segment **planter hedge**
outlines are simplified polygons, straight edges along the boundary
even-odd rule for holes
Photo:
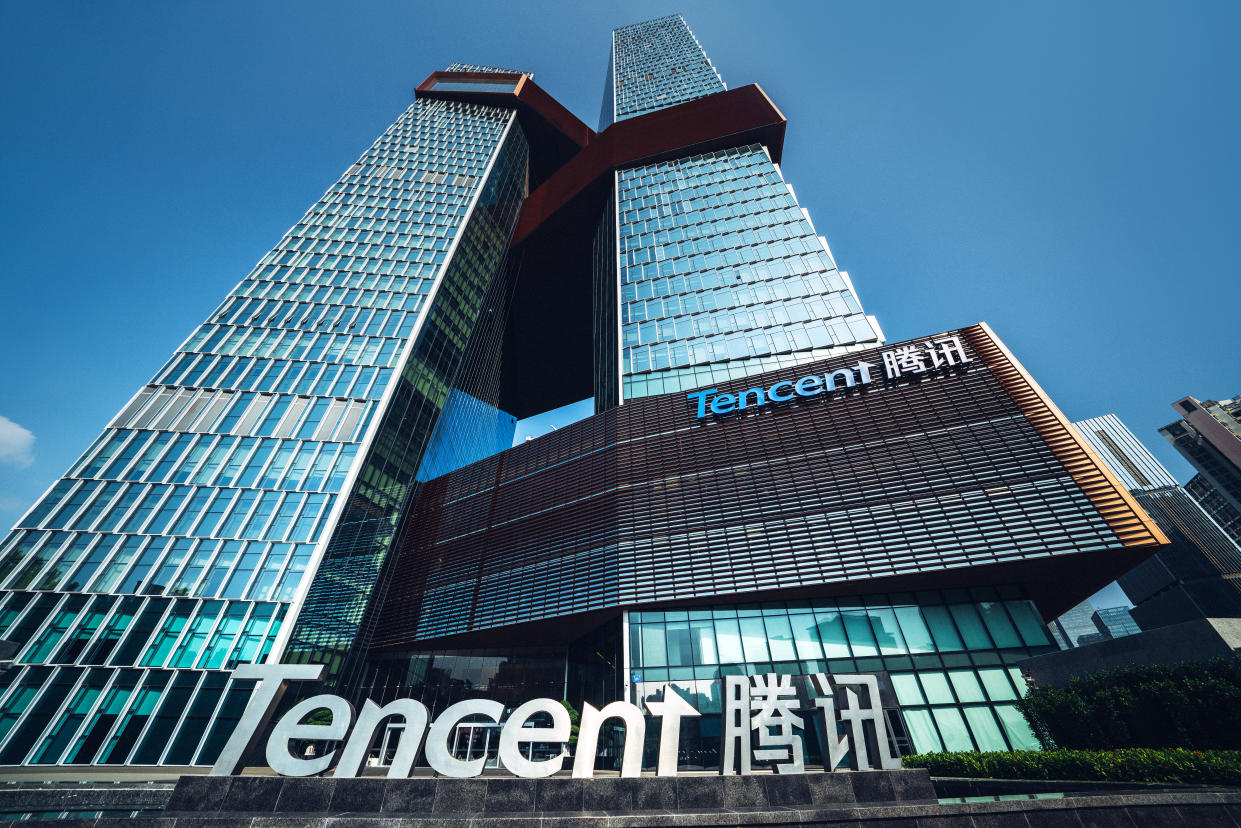
[[[1201,751],[1241,749],[1241,654],[1200,662],[1187,662],[1175,665],[1144,665],[1103,671],[1071,680],[1063,687],[1035,687],[1017,705],[1044,747],[1089,750],[1184,747]]]
[[[932,776],[979,778],[1096,781],[1118,781],[1193,784],[1241,785],[1241,751],[1198,751],[1182,749],[1160,749],[1128,748],[1104,751],[1065,750],[998,752],[942,752],[903,757],[904,767],[927,768]]]

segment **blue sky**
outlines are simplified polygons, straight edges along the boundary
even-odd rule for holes
[[[54,2],[0,4],[0,189],[0,297],[0,523],[9,524],[77,457],[109,419],[308,206],[406,106],[418,81],[454,60],[530,68],[544,87],[592,126],[597,119],[611,27],[680,10],[731,87],[759,82],[788,118],[785,175],[892,341],[987,320],[1073,420],[1115,411],[1183,481],[1190,472],[1154,430],[1175,417],[1168,404],[1183,395],[1219,398],[1241,392],[1233,342],[1241,289],[1233,245],[1241,225],[1241,116],[1236,102],[1241,92],[1241,5],[1234,2],[883,2],[713,2],[676,3]]]

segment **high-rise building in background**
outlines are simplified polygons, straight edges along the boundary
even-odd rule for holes
[[[1194,475],[1184,486],[1186,491],[1235,543],[1241,545],[1241,511],[1234,508],[1231,504],[1207,478],[1200,473]]]
[[[1095,608],[1089,598],[1072,607],[1051,621],[1048,626],[1056,643],[1062,650],[1090,644],[1107,638],[1106,631],[1100,631],[1094,622]]]
[[[1203,617],[1241,617],[1241,549],[1182,487],[1117,417],[1110,414],[1074,423],[1077,429],[1163,531],[1172,544],[1118,579],[1118,583],[1135,605],[1131,616],[1143,630]]]
[[[615,30],[600,133],[590,130],[520,71],[463,63],[429,76],[407,109],[188,338],[0,545],[0,636],[19,648],[12,668],[0,675],[0,764],[212,764],[253,690],[231,668],[255,660],[326,664],[331,691],[358,699],[420,698],[432,712],[479,695],[512,705],[536,696],[646,704],[674,686],[703,712],[681,743],[700,762],[717,750],[723,675],[878,672],[890,731],[899,750],[1008,749],[1035,745],[1014,703],[1025,687],[1013,664],[1052,647],[1044,623],[1147,557],[1167,540],[988,326],[979,324],[887,346],[779,169],[786,120],[757,85],[727,90],[683,20],[678,15]],[[516,420],[594,396],[595,415],[511,449]],[[464,750],[492,751],[493,726],[473,722],[457,733]],[[393,724],[375,758],[382,762],[401,733]],[[805,731],[807,757],[822,756],[816,734]]]
[[[1093,615],[1093,621],[1100,632],[1105,632],[1109,638],[1120,638],[1138,633],[1142,631],[1132,617],[1128,607],[1117,607],[1098,608]]]
[[[1186,488],[1212,516],[1237,542],[1241,544],[1241,395],[1232,399],[1200,401],[1192,397],[1186,397],[1172,404],[1182,419],[1159,429],[1164,436],[1199,472]]]
[[[1047,625],[1057,646],[1062,650],[1086,646],[1106,640],[1128,636],[1142,631],[1125,607],[1096,608],[1090,600],[1086,600],[1066,611]]]

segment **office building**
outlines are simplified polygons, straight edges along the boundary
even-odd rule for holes
[[[435,713],[462,697],[646,702],[670,683],[702,709],[685,761],[707,767],[718,745],[720,677],[740,673],[879,672],[891,734],[901,750],[1031,747],[1034,742],[1013,704],[1025,687],[1011,664],[1052,647],[1043,624],[1161,547],[1163,535],[987,325],[942,332],[888,346],[779,168],[786,119],[756,85],[727,90],[679,15],[614,32],[601,132],[592,131],[519,70],[458,63],[425,79],[411,105],[248,274],[16,526],[0,547],[0,636],[21,648],[0,682],[0,764],[204,765],[213,763],[249,698],[253,683],[231,677],[236,664],[262,660],[328,665],[325,689],[360,700],[417,696]],[[595,415],[510,449],[516,420],[593,396]]]
[[[1075,423],[1075,427],[1169,538],[1171,545],[1117,580],[1134,606],[1131,617],[1144,630],[1199,618],[1241,616],[1241,548],[1183,488],[1115,415],[1109,414]]]
[[[1187,488],[1237,542],[1241,543],[1241,417],[1241,395],[1232,399],[1200,401],[1192,397],[1186,397],[1172,404],[1181,419],[1160,429],[1161,433],[1199,472]]]
[[[1138,633],[1142,631],[1132,617],[1128,608],[1117,606],[1097,609],[1092,617],[1097,628],[1111,639],[1120,638]]]
[[[1079,646],[1084,646],[1107,637],[1106,631],[1100,631],[1094,622],[1095,608],[1088,598],[1072,607],[1048,623],[1048,627],[1056,644],[1063,650]]]
[[[1241,544],[1241,511],[1237,510],[1212,484],[1206,477],[1199,473],[1194,475],[1184,486],[1186,491],[1235,543]]]

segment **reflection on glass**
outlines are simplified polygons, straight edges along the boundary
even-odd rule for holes
[[[688,666],[694,664],[689,632],[689,626],[687,622],[681,621],[679,622],[671,622],[666,625],[667,653],[668,659],[666,663],[670,666]]]
[[[982,602],[977,605],[989,632],[997,647],[1022,647],[1022,641],[1004,609],[1003,605],[997,602]]]
[[[1031,730],[1027,721],[1013,705],[996,705],[994,709],[1002,724],[1005,732],[1014,750],[1037,750],[1041,748],[1040,743]]]
[[[641,625],[642,653],[642,663],[644,667],[659,666],[667,665],[667,657],[664,633],[662,624],[653,624],[651,625]]]
[[[955,701],[944,673],[939,671],[927,671],[919,674],[927,699],[930,703],[935,704],[953,703]]]
[[[690,625],[690,634],[695,664],[704,665],[713,665],[718,663],[715,640],[714,627],[710,621],[692,621]]]
[[[816,627],[816,620],[814,614],[806,613],[790,616],[796,650],[798,658],[804,660],[813,660],[823,658],[823,651],[818,639]]]
[[[722,675],[750,675],[772,672],[801,676],[824,671],[838,672],[896,670],[887,674],[916,751],[948,749],[1006,749],[1037,746],[1028,727],[1012,705],[1025,681],[1013,667],[941,667],[938,658],[881,662],[877,656],[926,655],[972,649],[1023,645],[1022,623],[1040,623],[1027,601],[938,604],[883,605],[882,600],[840,610],[773,603],[631,613],[631,668],[642,680],[634,685],[658,694],[669,680],[704,713],[719,713]],[[831,608],[836,602],[829,599],[817,603]]]
[[[762,618],[740,618],[741,633],[745,656],[745,660],[749,662],[760,662],[769,660],[766,642],[766,634]]]
[[[818,633],[823,646],[825,657],[830,659],[837,658],[849,658],[850,654],[840,613],[836,611],[825,611],[815,613]]]
[[[791,661],[797,658],[793,642],[793,637],[789,620],[786,615],[774,616],[770,615],[765,618],[768,644],[770,648],[772,661]]]
[[[925,654],[935,652],[935,645],[930,633],[923,619],[921,610],[916,607],[897,607],[894,611],[909,652],[913,654]]]
[[[928,623],[937,648],[941,652],[959,651],[963,649],[961,640],[949,615],[946,608],[942,606],[929,606],[923,608],[923,613]]]
[[[842,612],[846,632],[854,655],[860,657],[878,655],[878,650],[865,610],[847,610]]]
[[[898,703],[903,706],[921,704],[925,701],[920,690],[916,676],[909,673],[902,674],[896,673],[889,675]]]
[[[741,638],[737,620],[733,618],[716,618],[715,623],[720,664],[740,663],[746,660],[742,651]]]
[[[1014,700],[1018,697],[1004,669],[1000,668],[979,669],[979,675],[986,690],[987,696],[993,701],[1003,701]]]
[[[906,648],[897,624],[895,610],[888,608],[868,609],[869,616],[880,651],[884,655],[900,655],[906,653]]]
[[[966,604],[954,604],[949,607],[953,618],[964,639],[966,649],[986,649],[992,647],[990,639],[986,632],[974,606]]]
[[[1029,601],[1005,601],[1005,605],[1016,624],[1019,632],[1026,646],[1044,646],[1050,644],[1048,632],[1041,619]]]
[[[1017,691],[1019,697],[1025,697],[1028,691],[1028,682],[1019,669],[1015,667],[1009,667],[1008,673]]]

